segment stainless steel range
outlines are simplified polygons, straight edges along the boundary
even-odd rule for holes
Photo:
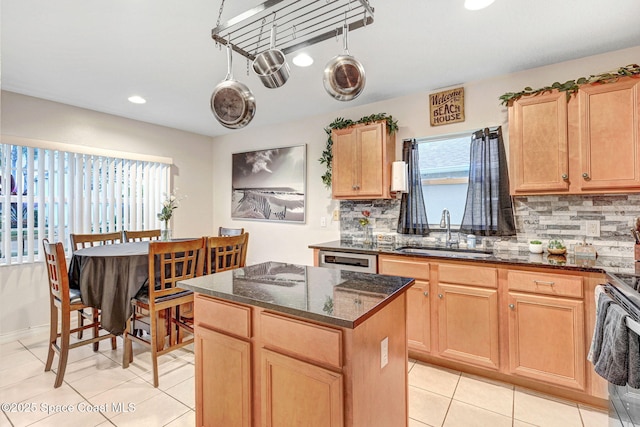
[[[609,296],[627,312],[626,326],[640,336],[640,276],[627,274],[615,274],[616,280],[611,280],[605,286],[605,290]],[[628,385],[621,386],[609,383],[609,425],[619,427],[640,427],[640,389],[633,388]]]

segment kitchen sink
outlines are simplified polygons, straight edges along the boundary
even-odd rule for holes
[[[430,256],[435,256],[457,258],[487,258],[493,256],[493,252],[486,252],[479,250],[470,250],[450,248],[435,248],[413,247],[405,247],[397,249],[398,252],[408,254],[412,254]]]

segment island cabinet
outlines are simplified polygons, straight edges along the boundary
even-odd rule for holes
[[[384,254],[378,257],[379,273],[416,277],[416,283],[407,293],[407,325],[409,354],[416,359],[537,390],[550,394],[603,407],[607,404],[606,382],[594,372],[592,366],[586,359],[595,323],[595,287],[604,281],[603,273],[519,266],[506,264]]]
[[[391,164],[395,157],[395,137],[388,135],[385,120],[369,124],[360,124],[342,129],[332,130],[332,153],[333,157],[332,166],[332,198],[337,199],[389,199],[390,195]]]
[[[195,323],[195,342],[196,390],[196,420],[197,426],[213,426],[252,427],[252,387],[251,368],[252,362],[251,341],[251,309],[247,307],[199,296],[194,299],[194,312],[198,313]]]
[[[260,321],[262,346],[260,350],[261,388],[261,404],[260,413],[265,426],[305,425],[322,426],[344,426],[344,406],[342,344],[342,331],[303,322],[267,312],[260,312]]]
[[[511,194],[515,195],[538,194],[577,194],[640,191],[640,79],[627,77],[612,83],[593,85],[581,85],[578,91],[567,100],[566,92],[554,91],[540,95],[523,97],[513,102],[509,109],[509,137]]]
[[[413,284],[413,279],[374,275],[295,265],[302,272],[299,278],[293,277],[291,264],[266,263],[179,282],[179,286],[195,291],[194,314],[196,381],[196,422],[198,426],[308,427],[408,426],[408,362],[405,291]],[[326,298],[343,297],[346,288],[351,299],[359,287],[366,293],[362,311],[335,312],[336,305],[328,304]],[[377,303],[366,299],[377,293]]]

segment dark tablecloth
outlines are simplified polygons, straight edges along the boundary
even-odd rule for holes
[[[70,265],[69,271],[70,287],[81,290],[83,304],[90,306],[100,308],[102,312],[102,327],[115,335],[121,335],[126,327],[126,322],[131,314],[131,300],[148,280],[148,261],[149,241],[99,246],[81,249],[74,252]]]

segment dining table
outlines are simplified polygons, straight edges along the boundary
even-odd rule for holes
[[[127,321],[132,313],[131,301],[148,281],[149,260],[148,262],[149,241],[140,241],[96,246],[79,249],[73,252],[69,269],[69,280],[71,288],[80,289],[82,301],[85,305],[101,309],[101,324],[104,329],[116,335],[121,335],[125,329]]]

